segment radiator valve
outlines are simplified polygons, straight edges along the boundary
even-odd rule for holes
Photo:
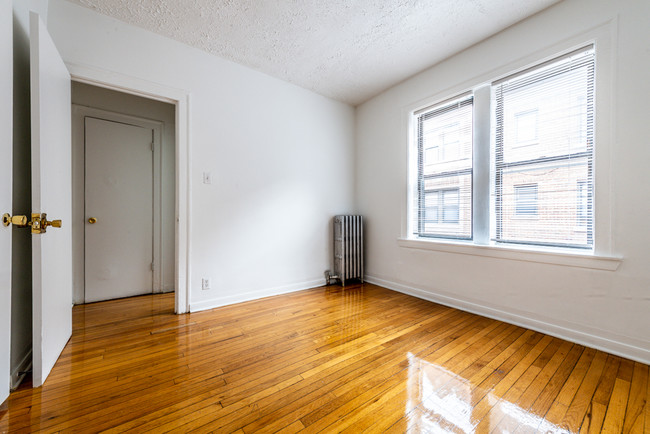
[[[332,284],[332,280],[339,279],[339,276],[337,275],[332,274],[330,270],[326,270],[324,273],[327,286],[328,285]]]

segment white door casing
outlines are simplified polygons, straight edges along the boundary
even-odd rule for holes
[[[130,76],[120,73],[73,63],[69,63],[68,67],[74,80],[89,84],[174,104],[176,108],[175,131],[176,156],[175,160],[176,194],[175,202],[176,218],[175,243],[175,312],[178,314],[190,312],[189,293],[189,285],[191,281],[191,198],[189,193],[191,188],[191,180],[189,175],[191,171],[190,132],[189,120],[190,116],[190,93],[185,90],[162,85]]]
[[[90,302],[150,293],[153,291],[153,270],[154,186],[153,178],[155,130],[143,126],[86,116],[84,120],[85,132],[85,302]],[[96,219],[96,223],[89,223],[90,218]]]
[[[33,283],[33,383],[35,388],[43,384],[71,335],[72,327],[72,267],[71,216],[71,89],[69,73],[43,23],[38,14],[31,12],[30,17],[31,119],[32,139],[32,212],[47,213],[48,220],[62,219],[62,228],[47,228],[47,233],[32,235]]]

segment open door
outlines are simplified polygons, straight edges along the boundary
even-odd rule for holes
[[[32,211],[31,222],[33,257],[33,383],[35,388],[43,384],[71,335],[72,327],[72,257],[71,226],[71,92],[70,75],[43,23],[38,14],[31,12],[30,17],[31,108],[32,158]]]
[[[12,91],[13,61],[12,38],[12,3],[8,1],[0,1],[0,152],[2,156],[0,160],[0,214],[10,214],[12,210],[12,190],[13,162],[12,153],[13,149],[12,138],[12,112],[13,104]],[[2,224],[0,228],[0,389],[0,413],[3,409],[2,406],[9,394],[10,384],[10,367],[11,293],[11,269],[12,229],[9,224]]]

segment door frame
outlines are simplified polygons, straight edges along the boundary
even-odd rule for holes
[[[72,279],[75,284],[73,291],[73,299],[75,303],[86,303],[85,280],[85,231],[86,227],[85,222],[86,215],[85,208],[85,152],[86,148],[85,139],[85,119],[89,117],[102,120],[141,127],[153,131],[152,210],[153,214],[152,239],[153,264],[152,275],[152,293],[163,293],[163,269],[162,265],[163,249],[163,240],[162,223],[163,219],[162,178],[162,148],[163,122],[72,103],[72,110],[73,200],[73,263],[76,269]],[[78,291],[79,287],[83,288],[83,292]]]
[[[101,69],[73,63],[66,63],[73,81],[84,83],[117,91],[169,103],[175,105],[175,134],[176,159],[175,164],[175,178],[176,182],[175,207],[176,222],[175,229],[175,313],[180,314],[189,312],[189,284],[191,276],[190,254],[191,234],[191,199],[190,195],[191,181],[190,175],[191,171],[189,120],[190,114],[190,93],[184,90],[162,85],[123,74]]]

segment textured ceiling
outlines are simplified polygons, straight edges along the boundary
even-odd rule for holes
[[[354,105],[358,104],[420,71],[549,6],[559,0],[67,0],[125,22],[177,40],[216,55],[247,66],[329,97]]]

